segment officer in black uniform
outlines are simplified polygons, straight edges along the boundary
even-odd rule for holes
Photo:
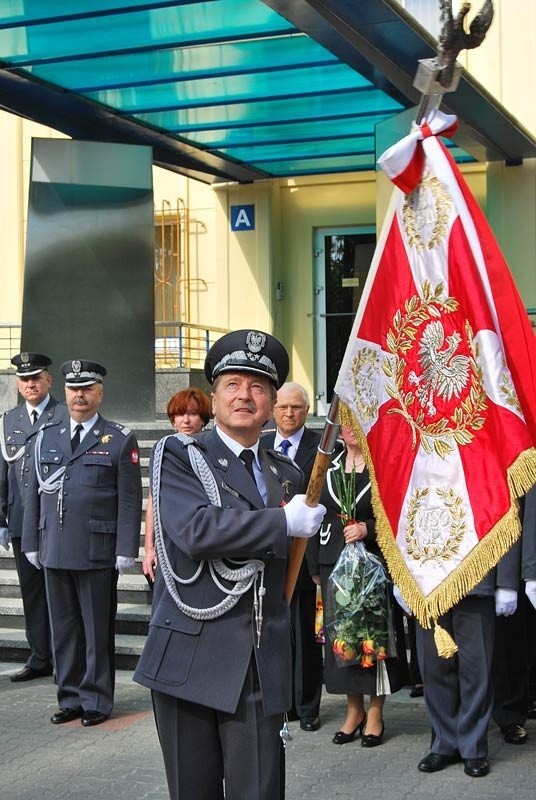
[[[277,390],[288,373],[288,355],[280,342],[262,331],[242,330],[225,335],[210,348],[205,364],[205,375],[211,384],[215,429],[188,438],[175,433],[155,446],[151,465],[158,566],[149,636],[135,673],[135,680],[152,689],[156,721],[171,799],[222,800],[230,800],[275,800],[284,796],[284,765],[280,734],[284,713],[291,705],[291,655],[289,607],[284,592],[289,536],[312,536],[320,524],[326,509],[306,507],[304,494],[295,495],[303,480],[300,468],[279,452],[258,447],[263,424],[269,419]]]
[[[69,417],[64,421],[54,421],[40,431],[35,444],[35,467],[32,473],[24,518],[22,549],[34,566],[44,568],[52,631],[52,643],[59,709],[50,719],[56,725],[80,717],[83,726],[97,725],[106,720],[112,710],[114,687],[114,624],[117,602],[117,574],[132,565],[139,549],[142,502],[142,490],[138,445],[134,434],[121,424],[104,419],[98,412],[103,398],[104,367],[93,361],[73,360],[62,364]]]
[[[40,427],[66,414],[65,405],[59,403],[50,395],[51,377],[48,371],[51,359],[42,353],[24,352],[14,356],[10,361],[16,368],[18,392],[25,399],[21,404],[6,412],[0,420],[0,542],[7,550],[11,540],[18,574],[25,618],[26,632],[30,653],[23,669],[11,676],[11,681],[20,682],[51,675],[52,669],[49,620],[43,573],[31,565],[21,552],[21,540],[24,508],[33,454],[33,443]]]

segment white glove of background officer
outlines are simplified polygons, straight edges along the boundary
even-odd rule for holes
[[[308,538],[314,535],[317,531],[321,524],[326,511],[325,505],[320,504],[314,508],[305,504],[305,494],[297,494],[283,507],[286,516],[287,528],[287,535],[291,537],[297,537]]]
[[[133,566],[135,562],[135,557],[129,557],[121,556],[117,555],[116,558],[116,568],[121,576],[123,575],[127,569]]]
[[[36,550],[36,552],[29,552],[25,553],[25,555],[28,561],[37,569],[41,569],[41,565],[39,559],[39,554]]]
[[[517,606],[517,593],[515,590],[502,588],[497,588],[495,591],[495,610],[497,616],[503,616],[507,617],[512,615],[515,613]]]
[[[10,549],[9,544],[10,539],[8,529],[3,526],[0,530],[0,544],[7,552]]]
[[[534,608],[536,608],[536,580],[527,580],[525,586],[525,592],[527,596]]]
[[[413,616],[412,612],[409,607],[406,603],[401,593],[399,588],[395,585],[393,585],[393,594],[395,599],[398,604],[402,609],[408,616]]]

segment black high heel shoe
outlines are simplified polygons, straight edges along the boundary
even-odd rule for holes
[[[357,738],[361,736],[367,720],[367,715],[365,714],[361,722],[352,732],[348,733],[341,731],[336,732],[333,738],[333,743],[340,745],[352,742]]]
[[[384,724],[382,719],[382,727],[381,731],[379,735],[371,734],[363,734],[361,740],[361,747],[375,747],[381,745],[383,742],[383,737],[385,729]]]

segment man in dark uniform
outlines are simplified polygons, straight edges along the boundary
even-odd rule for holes
[[[306,507],[304,495],[295,495],[302,483],[302,472],[291,460],[279,453],[258,448],[261,429],[271,413],[277,390],[288,373],[288,355],[279,341],[264,332],[243,330],[227,334],[212,346],[205,361],[205,375],[211,384],[215,429],[188,438],[176,433],[155,446],[151,467],[158,563],[149,636],[135,673],[135,680],[152,689],[156,721],[171,799],[221,800],[231,800],[276,800],[284,795],[284,761],[280,734],[284,713],[291,705],[291,666],[290,615],[284,592],[289,536],[312,536],[320,524],[326,509]]]
[[[516,611],[519,580],[520,547],[517,542],[476,587],[437,621],[447,630],[458,646],[458,653],[450,658],[443,658],[438,655],[433,629],[425,629],[416,621],[416,640],[419,664],[423,681],[424,697],[432,728],[432,750],[417,764],[420,771],[430,773],[439,771],[456,762],[464,761],[464,773],[473,778],[486,776],[489,772],[487,731],[493,708],[492,666],[495,632],[495,616],[509,616]],[[408,610],[396,588],[395,596],[404,609]]]
[[[24,508],[33,456],[33,446],[39,427],[67,414],[64,404],[60,404],[50,395],[51,377],[48,371],[52,359],[40,353],[26,352],[14,356],[10,361],[16,368],[18,390],[25,402],[6,412],[0,422],[0,543],[7,549],[11,540],[18,575],[24,612],[27,638],[30,649],[30,653],[24,668],[10,677],[13,682],[27,681],[52,674],[50,634],[45,586],[42,572],[31,565],[21,552],[21,540]]]
[[[289,717],[299,717],[301,730],[316,731],[320,726],[319,712],[322,687],[322,646],[315,639],[316,594],[317,590],[304,558],[298,577],[291,604],[291,618],[293,634],[293,706]],[[305,491],[311,474],[321,434],[306,427],[305,423],[310,407],[308,395],[304,387],[295,382],[287,382],[278,390],[273,415],[277,428],[275,432],[262,435],[261,446],[268,449],[273,448],[293,459],[303,471]]]
[[[139,548],[142,501],[142,492],[138,445],[134,434],[120,424],[106,420],[98,413],[103,397],[103,380],[106,370],[97,362],[74,360],[62,364],[69,417],[64,421],[55,421],[40,430],[35,445],[35,458],[24,517],[22,548],[35,567],[43,566],[51,621],[53,651],[59,709],[50,719],[56,725],[80,717],[83,726],[97,725],[106,720],[112,710],[114,689],[114,624],[117,602],[117,574],[133,564]]]

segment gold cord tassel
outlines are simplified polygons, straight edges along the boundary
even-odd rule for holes
[[[458,652],[458,648],[455,642],[447,631],[436,622],[434,628],[434,640],[437,650],[439,656],[443,658],[450,658]]]

